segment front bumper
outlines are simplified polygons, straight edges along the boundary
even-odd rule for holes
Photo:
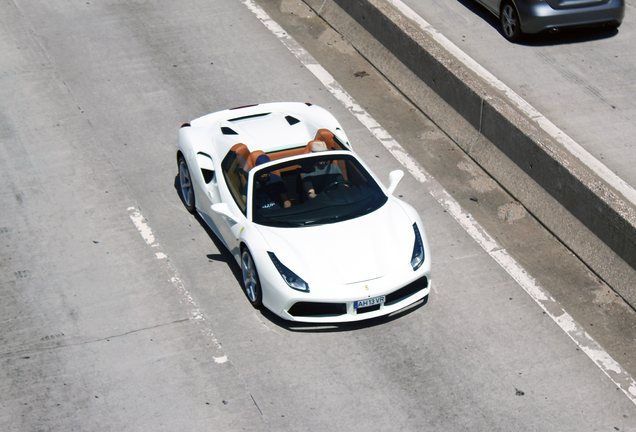
[[[339,286],[330,286],[310,285],[310,293],[296,291],[286,286],[279,274],[265,269],[265,274],[261,273],[260,279],[263,290],[263,305],[284,319],[297,322],[320,323],[339,323],[359,321],[387,315],[398,311],[420,301],[429,295],[431,285],[430,260],[427,260],[421,268],[414,272],[409,264],[395,273],[377,279]],[[386,295],[385,303],[355,310],[354,302],[376,297]]]
[[[355,301],[329,303],[313,302],[297,302],[285,312],[283,317],[289,320],[307,322],[347,322],[363,320],[386,315],[400,310],[428,296],[430,289],[430,282],[426,276],[414,282],[387,295],[384,303],[372,306],[356,309],[354,305]]]

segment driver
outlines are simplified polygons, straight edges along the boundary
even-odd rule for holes
[[[278,175],[265,172],[256,176],[255,191],[255,203],[258,209],[278,209],[291,207],[291,202],[288,197],[284,183]],[[257,159],[255,165],[256,166],[269,162],[270,158],[266,155],[260,155]]]
[[[315,162],[313,171],[302,175],[303,185],[309,198],[313,198],[332,184],[339,181],[345,181],[340,168],[336,165],[327,160]],[[326,142],[318,141],[313,143],[312,148],[312,152],[322,152],[327,150]]]

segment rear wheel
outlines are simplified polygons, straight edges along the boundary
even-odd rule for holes
[[[500,19],[502,28],[502,32],[505,38],[510,41],[513,42],[517,41],[522,35],[519,16],[514,6],[510,1],[504,2],[501,10]]]
[[[245,292],[250,302],[255,308],[259,308],[262,304],[262,292],[258,275],[254,261],[248,249],[244,248],[241,254],[241,267]]]
[[[179,178],[179,183],[181,195],[184,205],[189,212],[193,213],[195,210],[195,200],[194,193],[190,171],[186,162],[183,156],[179,156],[178,160]]]

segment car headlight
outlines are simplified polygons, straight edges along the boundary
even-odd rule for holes
[[[425,259],[425,255],[423,243],[422,238],[416,223],[414,223],[413,227],[415,235],[415,242],[413,251],[412,255],[411,264],[414,271],[420,268],[423,263]]]
[[[309,292],[309,285],[301,278],[281,263],[273,252],[267,252],[270,258],[283,279],[289,287],[296,290],[305,292]]]

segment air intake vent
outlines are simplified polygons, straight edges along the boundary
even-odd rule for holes
[[[303,317],[320,316],[337,316],[346,314],[346,304],[342,303],[331,303],[297,302],[288,310],[288,313],[293,316]]]
[[[221,132],[225,135],[238,135],[238,133],[232,129],[228,127],[221,127]]]
[[[298,123],[301,121],[289,115],[285,117],[285,118],[289,124],[289,125],[293,125]]]

